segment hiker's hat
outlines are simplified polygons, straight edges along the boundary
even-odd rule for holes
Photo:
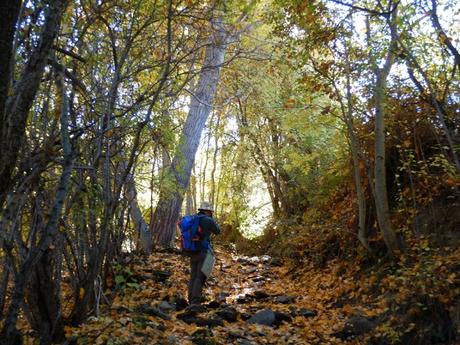
[[[199,208],[197,209],[200,211],[209,211],[214,212],[214,209],[212,204],[208,202],[202,202]]]

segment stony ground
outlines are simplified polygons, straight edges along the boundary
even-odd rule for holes
[[[112,290],[100,295],[100,309],[98,315],[90,317],[86,323],[76,328],[66,327],[67,344],[245,344],[341,344],[348,334],[363,333],[372,327],[372,317],[379,306],[373,306],[371,310],[356,309],[342,303],[339,298],[353,284],[328,271],[294,276],[287,265],[276,259],[267,256],[255,257],[240,256],[217,248],[217,260],[213,276],[208,282],[205,289],[206,301],[199,307],[188,307],[185,298],[188,275],[188,259],[176,253],[157,253],[146,259],[129,257],[114,275]],[[359,316],[350,319],[356,324],[344,329],[345,321],[358,312]],[[362,338],[348,339],[348,344],[362,344]]]

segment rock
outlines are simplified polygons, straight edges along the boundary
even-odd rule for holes
[[[348,319],[345,324],[342,330],[338,332],[332,334],[333,336],[342,340],[345,340],[353,336],[357,336],[365,334],[369,332],[376,326],[375,322],[363,316],[359,315],[358,316],[354,316]]]
[[[223,319],[219,317],[215,316],[217,317],[207,318],[197,318],[197,319],[194,323],[198,326],[209,326],[207,327],[223,326],[224,324]]]
[[[302,308],[296,311],[295,310],[295,315],[298,316],[302,316],[306,318],[311,317],[317,316],[317,312],[315,311],[304,308]]]
[[[257,256],[252,256],[254,257],[250,257],[248,260],[248,263],[255,265],[260,264],[258,263],[262,260]]]
[[[227,307],[223,309],[216,312],[217,315],[226,321],[230,322],[234,322],[238,320],[237,319],[238,314],[237,310],[231,307]]]
[[[274,300],[276,303],[287,304],[291,303],[295,301],[295,297],[294,296],[282,295],[280,296],[276,296],[274,299]]]
[[[271,310],[269,309],[265,309],[258,312],[248,320],[249,323],[254,324],[259,324],[271,326],[275,323],[276,319],[275,313]]]
[[[244,304],[249,302],[248,298],[245,296],[241,297],[239,297],[236,299],[236,303],[240,304]]]
[[[216,300],[214,300],[212,301],[207,304],[207,308],[215,309],[220,307],[221,305],[221,303]]]
[[[146,304],[143,304],[136,307],[135,306],[135,311],[139,313],[146,314],[152,316],[160,317],[161,318],[166,320],[170,320],[172,318],[167,314],[166,314],[159,309],[157,308],[152,307]]]
[[[255,276],[257,277],[253,277],[252,280],[252,281],[256,283],[258,282],[265,281],[266,279],[265,277],[261,276]]]
[[[248,257],[244,256],[239,256],[241,257],[238,257],[236,261],[239,263],[246,264],[250,261],[249,260]]]
[[[172,274],[172,272],[168,270],[154,270],[152,269],[151,271],[153,279],[158,282],[164,282],[169,279],[169,278]]]
[[[249,274],[257,272],[257,268],[256,267],[253,267],[249,268],[242,272],[248,274]]]
[[[257,300],[261,300],[266,299],[270,297],[270,295],[265,292],[261,290],[257,290],[250,296]]]
[[[169,312],[170,311],[175,310],[175,307],[168,302],[166,301],[162,301],[159,305],[159,309],[165,312]]]
[[[286,313],[275,311],[275,318],[276,322],[274,322],[278,325],[284,322],[292,322],[292,316]]]
[[[283,265],[283,260],[279,258],[272,258],[267,262],[272,266],[278,266],[278,267]]]
[[[176,318],[183,321],[188,324],[194,323],[197,320],[196,315],[184,312],[176,315]]]
[[[271,262],[269,261],[273,258],[271,256],[267,255],[264,255],[260,256],[260,261],[262,261],[264,263]]]

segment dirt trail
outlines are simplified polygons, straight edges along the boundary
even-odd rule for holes
[[[156,253],[147,260],[134,259],[118,274],[125,280],[120,284],[125,288],[114,297],[111,306],[101,305],[99,317],[90,317],[87,323],[77,328],[65,328],[71,344],[238,344],[242,345],[259,344],[340,344],[344,342],[331,335],[342,328],[345,318],[328,289],[337,287],[326,286],[327,280],[321,281],[321,276],[312,276],[310,282],[304,278],[293,279],[286,274],[287,268],[280,261],[267,256],[255,257],[240,256],[217,248],[217,260],[213,276],[208,282],[205,291],[206,300],[200,308],[186,308],[185,296],[188,277],[188,259],[175,253]],[[349,344],[359,344],[353,341]],[[115,278],[120,282],[122,278]]]

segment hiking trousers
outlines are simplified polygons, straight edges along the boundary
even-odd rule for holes
[[[190,304],[197,304],[201,303],[202,294],[202,290],[206,280],[206,276],[202,273],[201,269],[203,265],[204,261],[206,257],[206,252],[198,252],[200,253],[191,254],[190,259],[190,275],[191,275],[188,287],[188,298]]]

